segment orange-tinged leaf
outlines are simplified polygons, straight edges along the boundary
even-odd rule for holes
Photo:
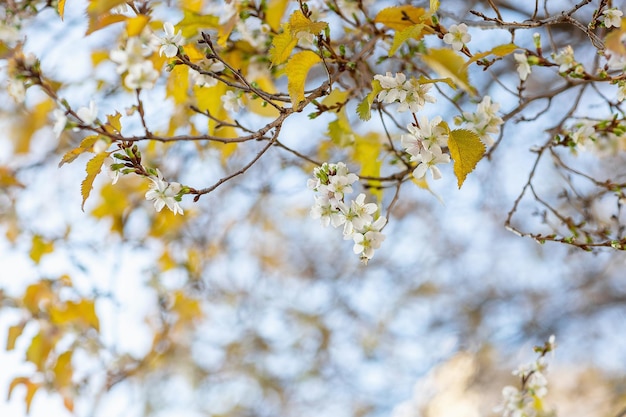
[[[267,5],[267,9],[265,15],[265,22],[271,26],[272,30],[277,31],[280,29],[280,23],[285,12],[288,4],[288,0],[270,0]]]
[[[17,338],[21,335],[26,324],[26,322],[22,322],[21,324],[15,325],[9,327],[7,339],[6,350],[9,351],[14,349]]]
[[[140,14],[136,16],[128,19],[127,22],[126,30],[128,37],[139,36],[143,30],[146,26],[149,21],[149,17],[143,14]]]
[[[86,201],[90,194],[93,187],[93,183],[97,175],[100,171],[105,160],[110,154],[106,152],[102,152],[97,154],[87,163],[86,168],[87,177],[81,182],[81,195],[83,199],[81,207],[84,211],[84,205]]]
[[[389,7],[381,10],[374,19],[375,22],[383,24],[388,27],[395,30],[400,31],[422,22],[426,11],[422,8],[409,5],[402,5],[404,6]]]
[[[460,88],[473,95],[477,94],[475,89],[469,82],[469,77],[464,59],[459,55],[450,49],[429,49],[427,55],[421,55],[421,59],[440,76],[444,78],[450,78]]]
[[[8,395],[8,399],[10,399],[13,391],[17,385],[24,385],[26,388],[26,394],[25,398],[26,408],[26,413],[28,414],[31,406],[32,400],[36,392],[41,385],[42,384],[37,383],[33,383],[29,378],[25,377],[17,377],[12,380],[9,386]]]
[[[6,167],[0,167],[0,188],[4,189],[8,189],[10,187],[15,187],[24,188],[24,186],[21,182],[17,180],[13,171]]]
[[[275,36],[272,41],[272,47],[269,53],[272,66],[278,65],[286,61],[289,57],[292,51],[297,44],[297,40],[291,34],[288,24],[283,24],[283,32]]]
[[[44,240],[42,236],[38,235],[34,235],[32,239],[32,244],[31,249],[29,255],[32,260],[38,265],[43,255],[54,252],[54,242]]]
[[[89,35],[95,32],[113,24],[125,21],[129,18],[123,15],[113,14],[114,15],[108,14],[98,14],[94,15],[90,15],[89,20],[88,27],[85,35]]]
[[[285,67],[285,72],[288,79],[288,91],[291,98],[292,106],[295,108],[304,98],[304,93],[306,78],[310,69],[317,63],[321,62],[321,59],[318,55],[311,51],[301,51],[292,56],[287,63]]]
[[[472,63],[493,54],[494,56],[502,57],[507,55],[515,51],[518,47],[512,43],[508,43],[510,44],[505,44],[497,46],[488,51],[483,52],[475,54],[465,63],[465,67],[469,66]]]
[[[62,21],[64,17],[64,12],[66,0],[58,0],[58,2],[57,9],[61,19]]]
[[[90,0],[89,4],[87,8],[88,14],[91,16],[95,16],[100,15],[109,11],[113,8],[122,4],[126,3],[127,0]]]
[[[471,131],[464,129],[456,129],[449,132],[448,146],[451,157],[454,161],[454,171],[457,178],[458,186],[460,189],[468,174],[473,171],[478,162],[481,160],[485,152],[485,146],[482,142],[477,134]]]

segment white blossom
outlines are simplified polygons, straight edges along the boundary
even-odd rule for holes
[[[108,148],[110,145],[110,141],[101,137],[101,138],[96,141],[93,146],[93,149],[94,153],[98,153],[105,152]]]
[[[315,196],[315,203],[311,209],[310,214],[313,219],[321,219],[323,226],[326,227],[331,224],[335,227],[342,225],[345,221],[345,215],[344,217],[336,205],[331,203],[331,202],[326,195]]]
[[[575,143],[577,148],[581,150],[585,150],[589,143],[594,141],[596,139],[595,136],[596,131],[595,129],[594,122],[585,120],[575,126],[576,130],[571,133],[571,140]]]
[[[229,90],[221,98],[224,107],[227,111],[238,112],[243,108],[243,103],[241,98],[234,92]]]
[[[450,163],[450,155],[444,154],[439,147],[434,147],[429,150],[423,148],[417,156],[411,159],[418,161],[418,165],[413,172],[414,177],[417,179],[425,178],[426,172],[430,170],[433,179],[436,180],[443,178],[441,172],[437,166],[439,164]]]
[[[458,25],[451,25],[447,34],[444,35],[443,40],[446,44],[451,44],[454,50],[459,51],[463,48],[465,44],[469,43],[471,39],[471,34],[467,33],[468,29],[467,24],[462,23]]]
[[[555,63],[559,65],[559,72],[563,73],[574,67],[576,63],[574,56],[574,52],[572,47],[569,45],[564,48],[556,55],[554,57]]]
[[[349,209],[344,210],[345,223],[344,226],[344,238],[351,237],[355,230],[362,230],[369,224],[373,221],[372,213],[373,214],[379,209],[375,203],[365,203],[365,194],[361,193],[357,197],[356,199],[351,201]]]
[[[7,91],[9,95],[13,98],[15,102],[20,104],[25,102],[26,94],[26,88],[24,84],[21,80],[15,79],[9,79],[7,82]]]
[[[88,107],[82,107],[78,109],[76,113],[84,125],[91,125],[95,122],[97,118],[98,112],[97,106],[93,100],[91,100]]]
[[[54,119],[53,132],[58,139],[65,128],[67,124],[68,119],[65,111],[60,109],[56,109],[51,113]]]
[[[617,27],[621,27],[621,20],[623,13],[618,9],[614,8],[610,8],[603,11],[604,20],[603,21],[606,28]]]
[[[384,75],[377,74],[373,78],[379,82],[383,90],[377,94],[377,100],[387,103],[399,102],[398,111],[402,112],[406,111],[417,112],[423,108],[426,102],[435,103],[436,98],[427,94],[432,86],[431,84],[421,84],[417,79],[406,80],[406,76],[402,73],[396,73],[394,77],[389,71]]]
[[[522,53],[514,53],[514,57],[517,63],[517,70],[520,80],[525,81],[531,72],[531,68],[527,58],[526,54]]]
[[[457,123],[465,123],[468,130],[472,131],[478,135],[485,145],[489,146],[493,144],[494,141],[490,134],[498,134],[500,127],[503,123],[503,119],[496,114],[501,106],[497,103],[492,103],[490,96],[485,96],[481,102],[477,105],[477,109],[475,113],[463,112],[462,116],[457,119]]]
[[[159,72],[155,70],[151,61],[146,60],[140,64],[133,65],[129,70],[128,73],[124,79],[124,84],[130,89],[150,89],[154,87],[155,83],[159,76]]]
[[[448,140],[448,135],[445,129],[441,126],[442,120],[441,116],[437,116],[430,121],[423,115],[419,120],[419,127],[412,125],[413,124],[406,126],[413,135],[421,139],[424,148],[430,150],[436,147],[442,147],[447,146]]]
[[[157,212],[159,212],[166,206],[175,214],[184,214],[182,209],[179,204],[180,198],[179,194],[182,190],[182,186],[176,182],[169,183],[163,180],[162,174],[157,169],[157,177],[153,176],[149,177],[151,182],[149,191],[145,195],[146,200],[150,201],[154,199],[154,206]]]
[[[194,86],[203,87],[212,87],[218,84],[218,80],[217,79],[209,75],[201,73],[192,68],[189,68],[189,77],[190,81]],[[223,71],[225,67],[223,63],[219,61],[213,61],[205,70],[216,73]]]
[[[169,22],[164,22],[163,28],[165,35],[159,38],[160,45],[159,54],[160,56],[164,54],[166,57],[171,58],[175,57],[178,53],[179,47],[183,45],[184,41],[182,34],[180,30],[176,33],[173,24]]]
[[[354,233],[352,237],[354,242],[353,251],[356,254],[361,254],[361,259],[365,263],[374,256],[374,250],[379,248],[386,237],[381,231],[382,227],[386,224],[386,217],[381,216],[373,223],[367,225],[361,230]]]
[[[109,55],[110,60],[117,64],[116,73],[121,74],[129,70],[130,67],[144,62],[146,58],[152,54],[152,50],[147,47],[138,37],[131,37],[127,40],[125,48],[121,49],[112,50]]]
[[[111,180],[113,185],[115,185],[119,179],[120,175],[120,171],[118,170],[113,170],[112,165],[116,163],[116,160],[112,157],[110,157],[105,159],[104,163],[106,170],[107,174]]]

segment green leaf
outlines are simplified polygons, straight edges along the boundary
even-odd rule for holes
[[[484,156],[485,146],[481,141],[479,136],[474,132],[464,129],[457,129],[449,132],[448,146],[451,157],[454,161],[454,172],[457,178],[459,189],[461,187],[469,173],[473,171],[477,164]]]
[[[97,175],[100,171],[105,160],[110,154],[106,152],[102,152],[97,154],[87,163],[86,168],[87,176],[83,181],[81,185],[81,194],[83,198],[81,208],[84,212],[84,205],[93,187],[93,183]]]
[[[382,87],[378,80],[372,80],[372,90],[365,98],[357,107],[357,114],[361,120],[366,121],[371,118],[371,107],[380,91],[382,91]]]
[[[463,58],[450,49],[430,49],[427,54],[421,56],[421,59],[439,75],[444,78],[450,78],[459,87],[474,96],[477,94],[475,88],[470,85],[467,69]]]
[[[292,56],[287,63],[285,67],[285,72],[288,79],[288,91],[294,108],[305,98],[304,93],[306,78],[311,67],[322,61],[318,55],[311,51],[302,51]]]
[[[426,25],[422,24],[417,24],[400,31],[396,31],[391,48],[388,55],[389,57],[393,56],[398,49],[406,42],[410,39],[419,39],[423,36],[423,32]]]

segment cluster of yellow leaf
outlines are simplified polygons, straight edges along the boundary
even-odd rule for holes
[[[96,314],[94,300],[90,299],[68,300],[62,300],[59,296],[59,288],[72,286],[70,276],[63,276],[56,280],[43,280],[27,287],[21,300],[22,307],[30,314],[33,320],[39,317],[48,317],[47,321],[39,321],[40,325],[38,332],[31,340],[26,352],[26,360],[34,365],[39,375],[31,377],[15,377],[9,385],[9,399],[16,386],[23,385],[27,388],[25,402],[28,413],[32,400],[38,389],[49,384],[62,396],[66,408],[72,412],[74,407],[72,374],[73,376],[72,356],[74,352],[75,345],[71,344],[69,349],[60,352],[56,344],[68,335],[75,337],[87,337],[89,331],[99,332],[99,320]],[[9,328],[6,347],[7,351],[13,350],[17,340],[22,334],[25,327],[31,320],[24,320]]]

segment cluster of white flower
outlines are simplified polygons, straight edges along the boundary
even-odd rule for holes
[[[218,84],[218,80],[217,79],[209,75],[204,74],[197,71],[192,68],[189,68],[189,79],[192,85],[200,87],[212,87]],[[207,71],[217,73],[222,71],[226,68],[222,62],[215,60],[211,60],[208,62],[201,62],[197,64]]]
[[[112,61],[117,64],[116,72],[119,74],[127,73],[124,79],[124,85],[130,89],[149,89],[153,88],[159,76],[159,71],[155,69],[153,63],[149,58],[158,49],[160,54],[170,58],[176,56],[180,47],[184,42],[181,31],[175,32],[174,26],[170,23],[166,22],[163,27],[165,33],[163,37],[159,37],[153,34],[147,29],[142,32],[139,36],[134,36],[127,39],[126,45],[122,48],[111,51],[109,56]]]
[[[434,180],[440,179],[442,176],[437,164],[445,164],[450,162],[450,155],[443,153],[442,148],[448,145],[448,135],[444,127],[440,126],[442,122],[442,118],[438,116],[429,121],[425,116],[420,118],[419,125],[411,124],[407,126],[409,133],[401,136],[401,144],[411,156],[411,161],[419,162],[412,175],[417,179],[423,178],[429,169]]]
[[[584,68],[581,64],[576,61],[574,55],[574,51],[570,44],[564,48],[560,50],[557,54],[553,56],[555,62],[559,67],[559,72],[562,73],[568,72],[572,70],[574,74],[581,74],[584,72]]]
[[[465,45],[471,41],[471,36],[468,32],[468,28],[466,24],[462,23],[458,25],[451,25],[447,33],[444,35],[443,40],[446,44],[450,44],[454,50],[458,51],[462,50]]]
[[[500,104],[496,103],[492,103],[490,96],[485,96],[482,101],[478,103],[476,112],[472,113],[467,112],[463,112],[461,116],[455,117],[455,124],[459,125],[464,123],[466,128],[472,131],[478,135],[485,145],[490,146],[494,143],[494,139],[489,135],[498,133],[504,120],[495,113],[499,111]]]
[[[502,417],[545,417],[552,416],[553,412],[543,408],[543,400],[547,394],[547,380],[544,374],[546,370],[547,366],[545,362],[545,354],[555,349],[554,335],[549,340],[543,348],[539,348],[541,353],[539,358],[533,362],[525,365],[520,366],[517,370],[513,371],[513,375],[519,377],[521,381],[521,388],[510,386],[505,386],[502,391],[504,402],[497,410],[502,412]]]
[[[161,172],[157,169],[156,171],[157,175],[148,177],[151,181],[150,188],[145,195],[146,200],[150,201],[153,200],[155,209],[160,212],[166,205],[175,215],[179,213],[183,215],[183,210],[179,204],[182,198],[183,187],[179,183],[175,182],[169,183],[163,179]]]
[[[401,112],[410,111],[415,113],[422,109],[426,102],[432,103],[436,103],[436,98],[427,94],[432,85],[430,84],[421,84],[418,80],[414,79],[406,80],[406,76],[402,73],[396,73],[394,77],[389,71],[384,75],[378,74],[373,77],[379,82],[383,90],[377,94],[377,100],[387,103],[399,102],[398,111]]]
[[[571,140],[571,142],[577,151],[585,151],[590,150],[595,152],[600,156],[605,156],[614,155],[625,148],[626,144],[626,126],[622,123],[617,123],[613,120],[597,120],[581,119],[574,122],[571,126],[565,133]]]
[[[375,221],[373,216],[378,210],[376,203],[365,203],[365,194],[359,194],[355,200],[346,203],[345,196],[353,191],[352,184],[358,180],[358,176],[350,172],[344,163],[340,162],[335,164],[324,163],[321,167],[314,168],[314,178],[308,180],[308,187],[318,193],[315,197],[315,201],[310,213],[311,217],[315,219],[321,219],[322,223],[326,228],[330,224],[336,228],[343,225],[344,240],[352,239],[354,243],[353,249],[354,253],[361,256],[361,260],[365,263],[373,257],[375,249],[379,248],[385,237],[381,231],[386,223],[386,217],[380,216]]]

